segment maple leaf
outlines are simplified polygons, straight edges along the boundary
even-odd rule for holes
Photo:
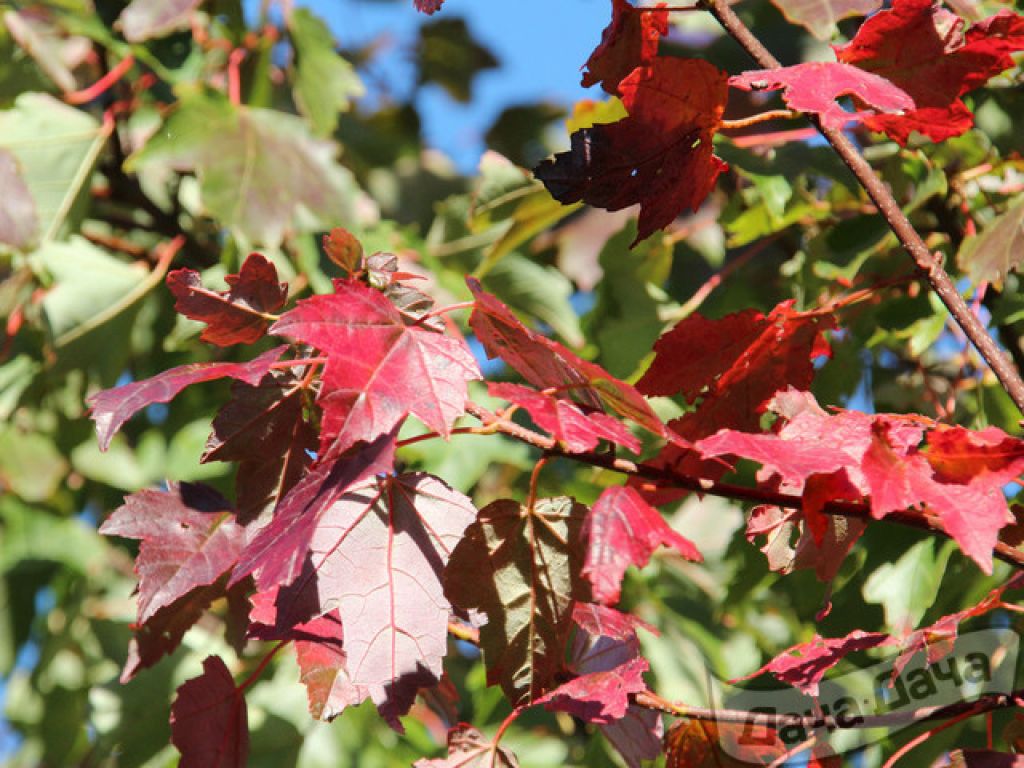
[[[535,701],[550,686],[561,666],[562,654],[570,631],[573,601],[586,599],[588,590],[581,574],[583,554],[579,545],[579,532],[588,509],[569,497],[539,499],[531,508],[507,499],[495,501],[482,509],[452,554],[444,579],[445,593],[454,605],[464,610],[481,610],[489,619],[479,632],[490,685],[499,682],[513,706]]]
[[[645,399],[633,386],[612,376],[600,366],[581,359],[559,343],[527,329],[506,305],[492,295],[482,290],[479,281],[467,277],[467,283],[474,296],[475,302],[469,323],[490,358],[500,358],[536,388],[557,390],[563,397],[571,398],[584,407],[595,410],[609,410],[621,417],[629,419],[658,436],[672,437]]]
[[[428,15],[431,15],[439,10],[443,4],[444,0],[414,0],[414,5],[417,10]]]
[[[836,31],[836,22],[852,16],[864,16],[878,9],[882,5],[881,0],[773,0],[774,4],[780,9],[789,21],[804,26],[816,37],[823,40],[830,38]]]
[[[141,540],[139,553],[135,560],[135,571],[139,576],[138,623],[145,623],[157,612],[200,586],[212,585],[234,566],[244,542],[244,529],[236,523],[233,508],[218,492],[207,486],[185,483],[172,485],[168,491],[144,490],[127,497],[124,504],[112,513],[99,529],[101,534]]]
[[[660,714],[655,711],[633,705],[628,708],[624,717],[611,723],[599,725],[600,730],[619,753],[629,768],[641,768],[642,761],[655,760],[663,753],[662,743],[664,727]]]
[[[1004,278],[1012,271],[1017,271],[1024,256],[1024,198],[1020,198],[1004,212],[988,223],[978,235],[966,238],[958,249],[957,262],[960,269],[968,272],[973,284],[992,283],[996,288],[1001,290]]]
[[[846,556],[867,527],[867,522],[854,518],[819,515],[824,525],[813,525],[815,515],[804,513],[805,526],[800,525],[801,512],[762,504],[752,510],[746,530],[746,537],[752,544],[759,535],[767,538],[761,549],[767,557],[770,570],[785,574],[802,569],[813,569],[818,579],[825,583],[834,579]],[[844,499],[845,494],[838,494],[829,499]],[[805,511],[808,506],[805,493]],[[798,539],[793,542],[794,534]]]
[[[86,399],[91,409],[89,416],[94,420],[101,450],[107,450],[112,438],[125,422],[140,410],[152,404],[168,402],[184,389],[192,384],[229,377],[255,385],[270,371],[271,367],[281,356],[287,347],[283,345],[264,353],[247,363],[196,363],[179,366],[146,379],[99,392]]]
[[[359,440],[370,440],[392,430],[410,413],[441,434],[448,437],[455,420],[465,411],[467,381],[482,378],[476,363],[465,342],[405,321],[402,313],[378,291],[354,280],[337,280],[334,294],[316,296],[300,302],[272,326],[271,332],[313,345],[327,356],[318,403],[322,407],[321,452],[337,441],[345,448]]]
[[[493,742],[489,742],[477,729],[466,723],[461,723],[448,731],[448,754],[447,758],[421,759],[414,764],[414,768],[518,768],[519,764],[516,755],[506,748],[496,746]]]
[[[239,521],[247,525],[264,516],[304,475],[312,462],[311,453],[317,448],[317,433],[303,417],[304,389],[300,379],[292,373],[274,372],[261,380],[256,387],[238,381],[232,385],[231,398],[221,409],[213,421],[213,428],[200,462],[221,461],[238,463],[235,486]]]
[[[1024,442],[988,427],[982,434],[938,425],[923,417],[886,414],[870,415],[849,411],[826,415],[809,394],[789,391],[778,394],[772,406],[785,422],[776,434],[752,434],[725,429],[695,446],[706,457],[728,454],[752,459],[793,487],[801,487],[810,475],[843,475],[843,484],[870,499],[871,515],[879,520],[891,512],[912,508],[925,508],[938,516],[944,529],[986,573],[991,573],[993,549],[1000,529],[1013,519],[1001,487],[1024,471]],[[949,468],[954,457],[964,463],[954,471]]]
[[[621,445],[638,454],[641,444],[622,423],[602,412],[585,412],[570,400],[515,384],[514,383],[488,383],[488,391],[492,396],[504,399],[525,408],[537,425],[550,433],[571,452],[586,452],[592,450],[602,438]]]
[[[628,565],[645,566],[654,550],[661,545],[672,547],[687,560],[701,561],[701,555],[692,542],[674,531],[654,508],[650,506],[636,490],[626,487],[611,487],[603,491],[586,518],[582,534],[586,543],[586,553],[583,572],[590,580],[594,599],[601,603],[614,604],[619,598],[622,578]]]
[[[592,672],[575,678],[538,699],[549,710],[567,712],[585,721],[601,724],[611,723],[625,716],[629,705],[629,694],[647,690],[642,675],[649,667],[647,661],[641,658],[635,658],[607,671]]]
[[[973,25],[965,33],[963,19],[930,0],[896,0],[890,9],[879,12],[864,22],[851,42],[835,49],[838,61],[854,65],[885,78],[911,96],[917,108],[900,116],[882,115],[865,117],[864,123],[873,130],[884,132],[900,144],[905,144],[914,130],[936,142],[959,135],[971,127],[974,117],[960,97],[1015,64],[1010,53],[1024,48],[1024,17],[1006,10]]]
[[[203,661],[203,674],[187,681],[177,689],[177,696],[171,708],[171,741],[181,753],[180,768],[246,768],[249,749],[249,740],[246,703],[242,692],[236,688],[233,678],[219,656],[209,656]]]
[[[838,62],[809,62],[792,66],[766,70],[747,71],[730,79],[728,84],[747,90],[783,90],[783,98],[792,109],[818,115],[823,125],[840,130],[849,121],[863,119],[875,113],[900,113],[914,109],[915,103],[908,94],[884,78],[854,66]],[[870,106],[874,111],[847,112],[836,101],[842,96],[854,96],[857,104]]]
[[[638,67],[650,66],[656,59],[660,37],[668,34],[669,19],[667,10],[657,10],[667,5],[663,2],[641,10],[633,7],[627,0],[612,0],[612,20],[603,31],[601,42],[591,55],[585,65],[581,84],[586,88],[599,83],[606,92],[617,96],[620,82]]]
[[[1024,755],[1000,752],[986,749],[956,749],[944,755],[949,763],[941,763],[953,768],[1024,768]]]
[[[671,727],[666,738],[666,768],[748,768],[752,765],[770,766],[787,753],[787,748],[774,729],[764,726],[753,726],[745,724],[717,723],[694,719],[679,721]],[[800,763],[808,768],[841,768],[842,762],[826,744],[816,744]]]
[[[894,644],[892,638],[883,633],[867,632],[858,629],[841,638],[823,638],[816,634],[812,640],[788,648],[758,670],[746,676],[729,682],[734,683],[756,677],[769,671],[782,682],[791,685],[812,696],[818,696],[820,682],[826,673],[850,653]]]
[[[727,75],[705,60],[657,57],[649,67],[637,68],[618,85],[628,116],[615,123],[584,128],[570,135],[571,149],[541,163],[534,172],[554,198],[565,204],[580,202],[613,211],[640,203],[638,232],[633,245],[665,227],[686,209],[696,211],[712,189],[718,174],[728,166],[713,153],[712,138],[720,125],[728,94]]]
[[[303,571],[311,542],[321,517],[349,488],[363,483],[376,475],[391,472],[394,464],[395,436],[389,433],[370,443],[361,444],[346,452],[335,448],[320,458],[309,473],[299,481],[279,503],[272,520],[248,545],[242,553],[232,575],[232,584],[236,584],[254,572],[260,590],[268,590],[275,586],[294,582]]]
[[[276,268],[262,254],[252,253],[247,257],[238,274],[226,275],[225,280],[229,287],[228,291],[213,291],[203,287],[199,273],[191,269],[180,269],[169,272],[166,281],[176,300],[175,310],[191,319],[207,323],[199,338],[220,347],[241,343],[254,343],[264,335],[270,319],[269,315],[282,307],[287,297],[287,284],[278,282]]]

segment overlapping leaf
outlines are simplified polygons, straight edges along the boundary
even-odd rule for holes
[[[721,723],[692,719],[679,721],[670,730],[666,738],[666,768],[749,768],[753,766],[770,766],[787,753],[787,747],[773,728],[743,724]],[[842,762],[826,744],[816,744],[801,764],[809,768],[841,768]]]
[[[991,572],[992,552],[1000,529],[1012,520],[1002,488],[1024,471],[1024,442],[993,428],[978,432],[935,424],[924,418],[885,414],[871,415],[847,411],[828,416],[809,394],[790,391],[778,395],[772,406],[785,422],[776,434],[753,434],[726,429],[696,445],[705,457],[729,454],[759,461],[767,472],[800,489],[811,476],[829,476],[870,499],[872,517],[881,518],[892,512],[912,508],[924,508],[938,516],[945,530],[985,572]]]
[[[199,273],[190,269],[180,269],[169,272],[166,283],[176,299],[175,308],[182,315],[207,324],[200,337],[204,341],[220,346],[254,343],[264,335],[270,320],[267,316],[284,306],[287,295],[287,285],[278,281],[277,272],[273,264],[260,254],[254,253],[248,256],[238,274],[227,275],[225,280],[229,286],[229,291],[214,291],[203,287]]]
[[[448,731],[448,754],[446,758],[422,759],[414,763],[414,768],[518,768],[519,764],[515,755],[505,747],[498,747],[489,741],[475,728],[465,723],[461,723]]]
[[[637,204],[641,205],[635,244],[666,226],[685,210],[696,211],[714,186],[718,174],[727,167],[713,152],[712,138],[720,125],[727,97],[727,76],[705,60],[657,57],[649,67],[637,68],[618,85],[628,116],[613,124],[588,127],[572,134],[570,150],[540,164],[534,172],[556,199],[565,204],[580,202],[613,211]]]
[[[637,9],[626,0],[612,0],[612,20],[602,33],[602,40],[584,66],[582,84],[585,88],[597,84],[610,94],[617,95],[619,83],[638,67],[650,66],[657,55],[660,38],[668,33],[668,11],[656,9],[664,7],[667,3],[662,2],[651,8]]]
[[[502,382],[487,384],[490,395],[507,400],[526,409],[535,423],[547,431],[570,451],[585,452],[593,449],[602,439],[624,446],[635,453],[639,453],[640,443],[621,422],[602,412],[586,412],[570,400],[515,384]]]
[[[881,0],[773,0],[774,4],[782,11],[789,21],[803,25],[816,37],[823,40],[831,37],[835,32],[837,22],[847,17],[868,15],[881,7]]]
[[[1017,270],[1024,256],[1024,197],[1014,203],[1003,213],[985,226],[978,235],[968,238],[962,243],[957,255],[958,266],[967,272],[976,286],[988,281],[1001,288],[1003,279],[1010,273]]]
[[[87,401],[91,408],[90,417],[94,420],[101,449],[106,450],[112,438],[125,422],[140,410],[152,404],[168,402],[184,389],[193,384],[228,377],[255,385],[271,370],[271,366],[281,357],[287,347],[281,346],[268,351],[246,363],[193,363],[170,369],[150,378],[102,391],[89,397]]]
[[[0,148],[0,186],[6,191],[0,205],[0,243],[19,249],[25,249],[34,242],[38,228],[38,218],[35,202],[18,166],[15,156],[6,149]]]
[[[636,490],[626,487],[612,487],[604,490],[593,506],[584,524],[583,535],[586,542],[586,553],[583,572],[591,582],[594,599],[600,603],[613,604],[618,601],[623,576],[628,566],[644,567],[657,546],[670,546],[686,559],[700,561],[702,557],[694,544],[673,530],[655,509],[648,504]]]
[[[581,575],[583,555],[578,541],[587,508],[568,497],[539,499],[531,508],[510,500],[495,501],[480,511],[478,519],[470,525],[452,555],[445,576],[445,593],[459,609],[483,611],[489,619],[479,632],[490,684],[500,683],[508,699],[515,704],[533,702],[551,687],[559,670],[571,623],[573,601],[587,599],[589,590]]]
[[[526,328],[510,310],[496,298],[482,290],[478,281],[471,278],[466,280],[475,298],[475,306],[469,322],[490,358],[500,358],[538,389],[552,389],[590,409],[611,411],[621,417],[630,419],[654,434],[670,437],[669,433],[641,394],[632,386],[612,376],[598,365],[581,359],[560,344]]]
[[[910,95],[916,108],[900,116],[881,115],[866,117],[864,123],[874,130],[881,131],[904,145],[912,132],[916,131],[937,142],[958,135],[971,127],[974,117],[960,97],[1015,64],[1009,53],[1024,49],[1024,17],[1007,10],[973,25],[965,32],[963,19],[930,0],[896,0],[890,9],[879,12],[866,21],[849,44],[835,49],[838,61],[856,66],[883,77]]]
[[[338,441],[344,448],[359,440],[371,440],[393,429],[410,413],[441,434],[448,435],[455,420],[464,412],[467,381],[481,377],[476,362],[464,342],[418,325],[409,325],[401,312],[379,292],[355,280],[339,280],[334,294],[317,296],[300,302],[271,328],[271,332],[311,344],[328,356],[318,401],[324,412],[321,428],[321,451]]]
[[[242,692],[236,688],[233,678],[219,656],[209,656],[203,661],[203,674],[187,681],[177,689],[177,697],[171,709],[171,740],[181,753],[180,767],[185,768],[244,768],[248,765],[249,741],[246,703]]]
[[[825,126],[839,129],[852,120],[862,119],[878,113],[901,113],[914,109],[915,103],[907,93],[884,78],[854,66],[838,62],[808,62],[778,69],[748,71],[729,79],[730,85],[747,90],[783,90],[783,98],[792,109],[817,115]],[[872,110],[845,111],[836,101],[843,96],[854,96],[858,105],[868,105]]]
[[[134,571],[139,575],[138,622],[143,625],[161,609],[170,605],[198,587],[212,585],[234,566],[244,542],[244,529],[235,521],[235,513],[228,501],[210,487],[185,483],[171,486],[168,491],[144,490],[131,495],[99,528],[104,535],[141,540]]]
[[[317,446],[317,435],[312,426],[303,418],[304,390],[301,380],[291,373],[276,372],[263,378],[257,387],[239,381],[233,385],[231,398],[213,420],[213,428],[201,461],[226,461],[239,463],[236,478],[236,503],[240,520],[248,524],[267,511],[301,479],[312,462],[311,453]]]

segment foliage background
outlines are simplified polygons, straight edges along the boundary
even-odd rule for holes
[[[186,29],[130,45],[112,25],[124,4],[63,1],[4,9],[41,20],[39,58],[30,57],[6,25],[0,33],[0,146],[18,154],[42,226],[0,259],[0,308],[7,322],[0,362],[0,667],[4,680],[0,747],[11,765],[163,766],[177,761],[168,741],[167,708],[175,687],[197,674],[207,653],[232,654],[224,630],[225,606],[190,632],[181,649],[125,686],[118,683],[134,617],[131,547],[96,535],[95,527],[126,493],[169,480],[204,480],[230,493],[228,465],[199,463],[215,404],[223,400],[228,385],[205,384],[135,422],[101,455],[82,406],[85,394],[186,362],[224,356],[198,342],[198,325],[176,317],[153,254],[180,231],[189,235],[174,265],[201,269],[207,282],[235,270],[251,247],[268,255],[291,284],[322,292],[336,269],[318,251],[319,234],[342,223],[374,250],[393,251],[429,274],[440,297],[466,298],[462,277],[489,257],[485,286],[532,321],[624,378],[638,375],[659,332],[695,308],[693,297],[724,264],[731,271],[699,308],[711,317],[751,307],[766,311],[788,297],[810,306],[822,295],[907,273],[905,258],[831,151],[812,142],[783,145],[768,159],[723,139],[717,151],[735,167],[703,212],[628,251],[635,230],[627,215],[588,212],[571,219],[507,160],[478,152],[485,143],[525,169],[567,144],[561,118],[579,96],[578,71],[609,17],[604,0],[496,3],[449,0],[442,14],[426,22],[405,2],[314,3],[358,70],[358,79],[316,32],[300,44],[320,68],[304,74],[287,43],[256,37],[241,67],[243,102],[297,118],[277,120],[269,147],[314,145],[319,135],[344,149],[317,154],[318,171],[296,177],[267,206],[287,221],[283,238],[263,228],[265,209],[246,217],[236,207],[237,177],[195,179],[211,153],[229,152],[198,110],[161,129],[133,160],[173,100],[233,114],[216,90],[225,86],[226,49],[200,45]],[[654,688],[675,699],[705,704],[704,660],[723,678],[747,674],[776,652],[813,634],[839,636],[857,627],[890,629],[927,622],[978,599],[1007,573],[986,578],[953,547],[894,526],[873,525],[839,572],[830,615],[814,627],[825,589],[808,571],[779,577],[742,535],[743,511],[723,500],[690,498],[669,513],[673,525],[701,546],[707,562],[695,566],[665,554],[627,580],[623,603],[663,632],[644,641]],[[926,293],[906,290],[845,312],[834,355],[814,384],[819,401],[870,410],[917,410],[973,426],[1013,426],[1016,412]],[[973,98],[979,129],[941,146],[876,143],[870,155],[934,246],[954,259],[963,231],[954,199],[983,227],[1019,195],[1021,164],[1013,128],[1024,120],[1024,102],[1009,76]],[[418,706],[399,738],[365,705],[326,725],[310,718],[294,665],[283,656],[249,695],[253,766],[403,765],[443,751],[444,724],[436,711]],[[410,447],[407,462],[439,474],[481,503],[506,495],[522,498],[535,455],[505,438],[467,436]],[[101,135],[102,97],[77,110],[34,95],[86,86],[103,73],[92,60],[70,70],[58,58],[80,54],[77,44],[115,62],[130,54],[161,77],[118,126],[125,155]],[[609,748],[570,719],[532,711],[517,722],[505,741],[530,766],[615,765]],[[457,717],[492,729],[508,713],[498,691],[487,688],[472,649],[458,645],[450,674],[463,693]],[[821,55],[823,44],[795,31],[771,4],[758,0],[743,7],[764,41],[788,63]],[[736,73],[748,63],[708,18],[681,15],[670,46],[703,53]],[[218,0],[204,5],[209,38],[241,45],[260,17],[282,24],[281,11]],[[541,492],[572,494],[589,503],[613,478],[560,463],[543,474]],[[1016,352],[1023,311],[1014,274],[984,300],[1010,350]],[[980,742],[976,724],[944,731],[925,751]],[[292,211],[292,196],[326,189],[328,202],[318,211]],[[141,73],[135,67],[110,96],[129,99]],[[417,54],[418,28],[434,29],[434,53]],[[456,24],[463,16],[483,44],[462,37]],[[501,109],[526,102],[526,108],[494,125]],[[471,76],[494,53],[503,65]],[[851,763],[874,765],[878,751],[870,749]],[[510,191],[536,208],[503,204]],[[396,39],[378,46],[376,34],[386,28]],[[980,180],[963,172],[992,163]],[[555,229],[535,232],[533,215]],[[501,238],[514,245],[494,259]],[[664,401],[666,417],[680,404]]]

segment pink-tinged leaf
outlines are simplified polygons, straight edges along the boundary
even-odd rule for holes
[[[773,0],[774,4],[779,8],[790,22],[804,26],[816,37],[822,40],[826,40],[832,37],[836,30],[836,22],[852,16],[864,16],[877,10],[882,4],[881,0]]]
[[[729,79],[730,85],[746,90],[783,90],[783,98],[793,110],[818,115],[825,126],[840,129],[850,120],[859,120],[876,113],[901,113],[914,109],[914,101],[907,93],[884,78],[854,66],[838,62],[810,62],[776,69],[748,71]],[[847,112],[836,101],[842,96],[854,96],[857,104],[870,106],[873,111]]]
[[[823,536],[818,541],[808,525],[801,528],[799,511],[769,506],[758,506],[752,510],[745,536],[752,544],[759,537],[765,537],[761,550],[767,557],[769,569],[784,574],[803,569],[812,569],[820,581],[829,582],[834,579],[846,556],[868,525],[864,520],[828,515]]]
[[[571,149],[541,163],[534,172],[555,199],[565,204],[581,202],[613,212],[639,203],[638,233],[633,245],[672,223],[683,211],[697,211],[714,186],[717,176],[728,166],[713,153],[712,138],[720,126],[728,94],[727,75],[705,60],[656,56],[650,66],[636,68],[618,86],[628,116],[614,123],[594,125],[571,134]]]
[[[796,687],[808,695],[817,696],[819,684],[826,673],[850,653],[894,644],[892,638],[883,633],[864,632],[858,629],[841,638],[823,638],[817,635],[810,641],[791,647],[781,653],[757,671],[738,680],[747,680],[769,672],[782,682]]]
[[[272,327],[271,332],[313,345],[327,356],[318,403],[322,408],[321,451],[338,440],[344,448],[359,440],[371,440],[394,429],[410,413],[444,436],[448,436],[455,420],[464,412],[468,381],[481,378],[476,362],[464,341],[406,322],[405,316],[378,291],[352,279],[335,281],[336,293],[303,300]]]
[[[440,678],[442,659],[446,652],[447,626],[450,609],[442,587],[443,568],[464,530],[477,516],[470,499],[430,475],[418,473],[374,480],[350,489],[321,513],[307,551],[312,567],[285,591],[291,600],[308,590],[315,595],[321,612],[338,608],[345,630],[345,643],[350,677],[355,685],[386,686],[399,679],[415,676],[423,684],[431,684]]]
[[[965,34],[963,19],[930,0],[896,0],[890,9],[875,14],[864,23],[850,43],[835,49],[838,60],[880,75],[912,96],[916,108],[901,116],[879,115],[866,118],[864,123],[874,130],[882,131],[901,144],[905,144],[914,130],[936,141],[959,135],[971,127],[974,117],[960,97],[1015,64],[1009,53],[1024,49],[1024,17],[1007,10],[971,26]]]
[[[619,598],[622,578],[627,567],[631,565],[641,568],[646,565],[655,549],[662,545],[672,547],[687,560],[700,561],[702,557],[694,544],[673,530],[655,509],[648,504],[636,490],[626,487],[612,487],[604,490],[593,506],[584,525],[583,534],[586,545],[586,555],[583,572],[591,582],[594,600],[607,604],[614,604]]]
[[[245,531],[237,524],[232,506],[211,487],[187,484],[172,485],[168,491],[144,490],[131,495],[98,529],[102,534],[141,540],[134,568],[139,577],[138,623],[144,624],[160,609],[168,606],[198,587],[212,585],[235,565],[244,543]]]
[[[14,154],[4,148],[0,148],[0,186],[4,191],[3,197],[0,201],[0,243],[24,250],[28,249],[36,238],[39,227],[39,218],[36,205]]]
[[[601,43],[592,53],[585,65],[581,85],[588,87],[599,83],[606,92],[617,96],[619,83],[638,67],[651,65],[657,55],[660,38],[668,33],[669,20],[668,11],[656,9],[666,6],[666,2],[641,10],[634,7],[626,0],[612,0],[612,19],[608,27],[603,30]]]
[[[482,509],[454,551],[445,574],[445,593],[454,605],[462,609],[482,611],[489,619],[480,629],[480,641],[490,684],[500,683],[508,699],[516,706],[534,701],[552,687],[561,670],[566,642],[572,626],[573,603],[588,598],[589,588],[581,573],[583,555],[580,544],[580,528],[588,509],[569,497],[539,499],[530,507],[506,499],[495,501]]]
[[[438,11],[443,4],[444,0],[414,0],[414,5],[417,10],[428,15],[430,15]]]
[[[664,725],[660,713],[633,705],[629,707],[624,717],[612,723],[599,725],[601,731],[624,760],[629,768],[641,768],[642,762],[658,758],[663,752]]]
[[[492,295],[482,290],[479,281],[467,277],[467,283],[475,298],[475,305],[469,323],[491,359],[500,358],[538,389],[554,389],[588,409],[608,410],[622,418],[627,418],[656,435],[671,437],[669,432],[642,395],[632,386],[612,376],[600,366],[580,358],[559,343],[527,329],[509,308]]]
[[[145,623],[133,626],[133,636],[129,646],[128,656],[120,677],[120,683],[128,683],[140,670],[153,666],[165,655],[172,653],[180,644],[187,631],[202,617],[213,601],[226,595],[225,585],[226,579],[221,579],[216,584],[197,588],[159,610]]]
[[[587,722],[603,724],[611,723],[624,717],[629,707],[629,695],[647,690],[642,675],[649,667],[647,661],[641,658],[635,658],[610,670],[584,674],[560,686],[537,701],[550,711],[566,712]]]
[[[230,399],[221,409],[213,421],[212,429],[201,462],[217,461],[236,462],[238,466],[235,483],[238,519],[251,530],[264,524],[264,519],[278,502],[305,474],[312,462],[311,453],[316,450],[318,438],[315,430],[304,418],[305,392],[302,379],[292,373],[276,371],[262,379],[256,388],[240,381],[233,384]]]
[[[466,723],[461,723],[448,731],[448,756],[444,758],[420,759],[414,764],[414,768],[518,768],[519,764],[515,754],[503,747],[497,747],[486,739],[478,730]]]
[[[175,309],[187,317],[207,324],[200,337],[204,341],[220,346],[253,343],[265,335],[269,322],[268,315],[275,312],[283,306],[287,297],[287,285],[278,281],[277,271],[273,264],[260,254],[252,253],[247,257],[238,274],[227,275],[225,280],[229,286],[229,291],[214,291],[203,287],[199,273],[190,269],[180,269],[169,272],[166,281],[176,300]]]
[[[90,417],[94,420],[101,449],[106,451],[112,438],[125,422],[140,410],[152,404],[168,402],[184,389],[193,384],[228,377],[256,385],[267,373],[288,347],[282,345],[265,353],[246,363],[196,363],[176,367],[150,378],[97,393],[86,399],[91,408]]]
[[[279,503],[272,520],[244,550],[233,573],[232,584],[255,572],[260,590],[267,591],[276,586],[293,582],[302,572],[308,555],[310,543],[322,517],[334,502],[341,498],[349,488],[363,483],[373,476],[392,472],[394,464],[395,439],[393,434],[387,434],[368,444],[361,444],[347,452],[333,450],[320,458],[314,468]]]
[[[586,412],[570,400],[534,390],[513,383],[488,383],[488,391],[493,396],[507,400],[524,408],[538,426],[547,431],[571,452],[586,452],[595,448],[600,440],[604,439],[625,447],[634,453],[639,453],[640,443],[621,422],[602,412]]]
[[[179,687],[171,711],[171,741],[181,754],[180,768],[246,768],[249,749],[249,740],[246,703],[242,692],[236,688],[233,678],[220,657],[208,656],[203,663],[203,675],[187,681]]]

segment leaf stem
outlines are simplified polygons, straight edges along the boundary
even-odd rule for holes
[[[539,476],[541,471],[549,459],[547,452],[538,460],[531,473],[529,484],[529,489],[527,502],[526,506],[529,511],[533,511],[537,496],[537,491]]]
[[[775,109],[733,120],[723,119],[721,123],[721,130],[736,130],[746,128],[761,123],[779,119],[793,119],[802,116],[801,113],[788,109]]]
[[[960,327],[993,372],[1020,411],[1024,414],[1024,379],[982,324],[972,313],[943,266],[941,256],[931,252],[886,185],[847,137],[839,130],[824,126],[816,116],[808,115],[811,121],[857,178],[907,252],[945,306],[956,323]],[[781,64],[739,18],[725,0],[698,0],[698,4],[710,12],[734,40],[762,67],[768,69],[780,68]]]
[[[237,693],[242,693],[258,680],[276,654],[286,645],[291,641],[285,640],[280,640],[264,657],[254,671],[240,684],[236,687]]]

